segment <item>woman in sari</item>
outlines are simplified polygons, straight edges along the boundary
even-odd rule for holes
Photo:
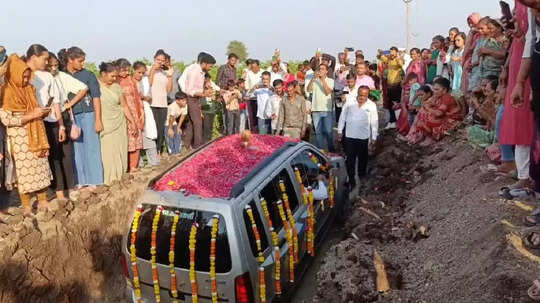
[[[463,71],[461,83],[461,89],[464,96],[469,90],[469,82],[470,72],[469,72],[473,51],[476,46],[477,41],[480,35],[477,29],[478,22],[480,21],[481,17],[478,13],[473,13],[468,17],[467,22],[470,28],[469,34],[467,36],[462,58],[462,65]]]
[[[456,127],[462,119],[461,109],[455,99],[450,93],[450,81],[445,78],[438,78],[434,81],[433,92],[433,96],[429,101],[422,104],[422,108],[418,114],[412,128],[407,137],[410,144],[421,143],[426,146],[434,142],[442,139],[448,131]]]
[[[503,28],[499,21],[492,19],[487,19],[487,25],[488,31],[483,46],[478,51],[478,53],[481,58],[479,66],[480,70],[479,75],[480,79],[484,79],[493,76],[499,77],[502,71],[502,68],[505,62],[507,50],[509,45],[508,40],[503,33]]]
[[[101,140],[101,150],[104,174],[104,184],[109,185],[114,181],[120,180],[123,174],[127,171],[128,163],[128,134],[126,120],[136,125],[136,121],[129,110],[121,87],[117,84],[118,70],[117,66],[111,63],[102,63],[99,67],[101,76],[99,80],[101,92],[103,130],[100,134]]]
[[[143,107],[140,94],[139,94],[137,81],[130,75],[131,63],[127,60],[122,58],[117,60],[116,63],[119,69],[119,84],[122,88],[128,110],[129,110],[136,123],[134,124],[128,121],[128,167],[130,172],[134,172],[138,170],[140,152],[143,147],[142,136],[142,132],[144,125],[144,116]]]
[[[426,74],[426,70],[425,65],[422,59],[420,49],[416,48],[412,48],[410,52],[411,60],[406,70],[406,74],[405,79],[409,74],[413,73],[417,75],[418,79],[417,83],[421,84],[422,86],[425,82]],[[405,83],[405,87],[409,85]]]
[[[481,88],[479,87],[481,80],[480,74],[481,68],[480,70],[481,56],[480,51],[484,46],[485,42],[488,37],[489,31],[488,24],[490,19],[489,17],[485,17],[478,22],[478,31],[479,35],[475,44],[474,50],[473,50],[470,64],[468,67],[469,76],[468,89],[468,94],[474,90],[478,90]]]
[[[48,160],[49,146],[43,120],[51,111],[50,107],[40,109],[36,96],[34,87],[29,84],[32,74],[30,69],[26,63],[14,54],[9,57],[7,72],[5,76],[5,83],[0,92],[0,98],[3,102],[0,112],[0,120],[6,127],[11,156],[14,158],[18,190],[25,215],[30,215],[32,210],[30,202],[32,194],[37,194],[38,209],[47,208],[47,189],[51,182],[51,173]]]

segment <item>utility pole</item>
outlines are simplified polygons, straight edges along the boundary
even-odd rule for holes
[[[407,39],[406,44],[407,54],[410,50],[411,37],[410,20],[410,3],[413,1],[411,0],[403,0],[403,1],[406,5],[406,33]]]

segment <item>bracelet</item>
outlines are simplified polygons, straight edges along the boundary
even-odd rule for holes
[[[66,129],[64,125],[60,125],[59,128],[60,131],[65,131]]]

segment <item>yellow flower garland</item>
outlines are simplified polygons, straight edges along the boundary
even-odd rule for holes
[[[299,260],[298,253],[299,248],[298,239],[298,235],[296,227],[296,223],[290,207],[290,205],[288,197],[286,193],[286,189],[283,181],[281,179],[280,182],[280,187],[282,191],[283,198],[283,202],[285,206],[286,213],[289,220],[290,224],[293,234],[293,241],[294,239],[293,246],[294,254],[296,264]]]
[[[273,242],[273,246],[278,246],[279,241],[278,240],[278,236],[274,229],[273,228],[273,223],[270,216],[268,209],[268,206],[266,200],[263,198],[260,199],[261,206],[269,227],[271,234]]]
[[[265,271],[263,267],[259,267],[259,279],[260,297],[260,302],[262,303],[266,303],[266,290],[265,275]]]
[[[285,229],[287,237],[287,241],[289,248],[289,279],[291,283],[294,283],[294,269],[295,263],[294,248],[292,231],[288,221],[287,220],[282,202],[283,201],[279,200],[277,202],[277,206],[279,210],[279,213],[283,223],[283,225]]]
[[[249,217],[252,229],[256,242],[257,249],[258,253],[258,262],[262,264],[264,261],[264,257],[262,253],[262,248],[260,236],[256,223],[254,219],[253,212],[250,206],[246,204],[245,210]]]
[[[296,166],[294,169],[295,171],[295,175],[297,179],[301,189],[302,199],[303,203],[307,205],[308,204],[308,200],[307,193],[306,189],[303,183],[301,175],[299,170]]]
[[[136,245],[136,238],[138,230],[139,223],[139,219],[142,213],[143,209],[142,205],[138,205],[137,209],[134,215],[131,232],[131,243],[130,248],[131,258],[131,262],[133,274],[133,286],[137,302],[141,302],[142,293],[141,295],[140,279],[137,266]]]
[[[315,223],[314,202],[314,196],[313,191],[311,187],[308,187],[308,198],[309,202],[308,213],[308,231],[307,236],[308,252],[309,252],[311,256],[315,256],[314,241],[315,241],[314,237],[315,229]]]
[[[335,203],[334,197],[335,193],[335,182],[334,178],[331,173],[330,175],[329,190],[329,200],[330,208],[333,208]]]
[[[211,232],[211,236],[210,259],[210,275],[211,283],[212,303],[218,303],[217,283],[216,278],[216,266],[215,262],[216,258],[216,242],[218,230],[219,222],[219,215],[214,215]]]
[[[278,236],[273,227],[273,223],[268,210],[268,206],[266,200],[263,198],[261,198],[260,202],[266,219],[268,223],[270,232],[272,237],[272,241],[275,251],[277,250],[276,254],[274,275],[275,273],[275,283],[276,295],[281,295],[281,287],[280,274],[281,262],[279,252],[279,241]]]
[[[171,277],[171,292],[174,299],[172,303],[178,303],[178,298],[177,281],[175,271],[175,263],[174,265],[175,257],[175,243],[177,224],[179,220],[179,211],[175,211],[174,216],[173,223],[171,229],[170,243],[169,256],[169,269]]]
[[[190,261],[190,268],[189,275],[191,284],[192,292],[192,302],[194,303],[198,303],[197,282],[196,280],[195,261],[196,237],[198,228],[198,226],[196,222],[194,222],[191,227],[189,238]]]
[[[152,273],[154,292],[155,298],[157,303],[161,302],[160,292],[159,279],[159,275],[157,266],[156,255],[156,242],[158,225],[160,218],[161,213],[163,210],[163,206],[157,206],[156,210],[152,225],[151,244],[151,263]]]

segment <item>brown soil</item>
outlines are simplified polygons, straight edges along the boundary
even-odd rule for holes
[[[123,180],[107,188],[102,188],[93,193],[85,193],[75,202],[51,201],[49,211],[40,213],[34,218],[23,218],[21,209],[13,207],[6,209],[0,225],[0,292],[0,302],[12,303],[30,302],[34,303],[45,302],[73,303],[98,302],[125,302],[125,282],[121,259],[121,237],[126,231],[127,221],[139,198],[150,180],[176,163],[181,158],[177,156],[163,159],[161,164],[158,168],[124,176]]]
[[[394,141],[394,134],[386,133],[382,138],[384,147],[372,162],[372,177],[361,185],[360,197],[356,199],[355,211],[342,229],[343,241],[331,247],[318,265],[317,288],[310,297],[300,298],[297,302],[523,302],[530,302],[526,292],[532,281],[539,275],[538,264],[526,258],[507,242],[506,236],[511,233],[519,234],[525,231],[521,227],[521,219],[527,212],[498,197],[498,189],[512,180],[498,178],[492,174],[481,172],[479,168],[488,162],[482,151],[474,149],[461,140],[452,137],[430,148],[413,147]],[[374,250],[378,251],[384,259],[392,290],[385,294],[378,293],[375,284]],[[510,228],[500,222],[504,219],[518,227]],[[534,207],[534,201],[523,201]],[[380,219],[365,211],[374,212]]]

